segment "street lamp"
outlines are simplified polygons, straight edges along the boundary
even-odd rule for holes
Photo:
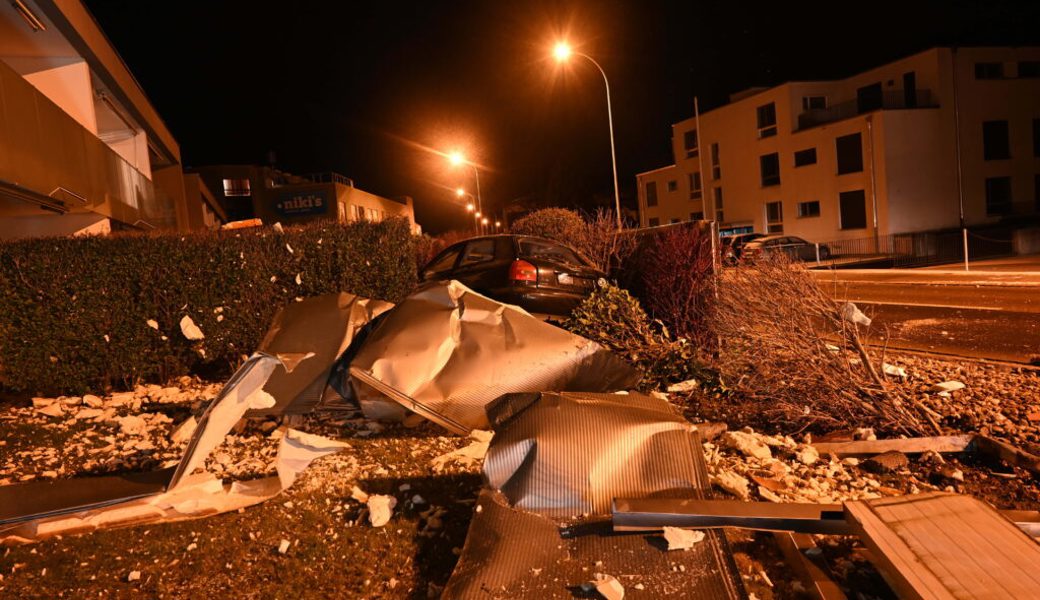
[[[473,170],[476,187],[476,199],[478,209],[482,209],[482,203],[479,179],[479,173],[476,165],[466,160],[466,159],[462,153],[458,151],[452,151],[447,156],[451,165],[456,166],[469,165]],[[459,192],[462,189],[460,188],[455,192],[461,196]]]
[[[622,226],[616,159],[609,82],[604,70],[596,61],[586,54],[573,51],[568,43],[560,41],[553,47],[553,55],[556,61],[560,63],[567,61],[573,55],[578,55],[588,60],[598,69],[602,76],[605,84],[608,116],[608,122],[610,135],[614,190],[616,210],[617,228],[621,232]]]

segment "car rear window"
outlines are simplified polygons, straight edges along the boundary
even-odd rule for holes
[[[586,265],[585,261],[581,259],[578,255],[568,248],[561,245],[539,240],[529,239],[519,239],[520,255],[524,257],[548,260],[561,263],[577,265]]]

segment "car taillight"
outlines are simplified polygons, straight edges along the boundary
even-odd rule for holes
[[[538,272],[536,267],[532,264],[526,261],[517,259],[511,265],[509,271],[509,280],[516,282],[536,282]]]

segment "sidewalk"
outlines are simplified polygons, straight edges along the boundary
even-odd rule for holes
[[[820,280],[835,280],[847,282],[960,286],[971,286],[1040,287],[1040,270],[1031,271],[993,270],[977,270],[967,271],[950,269],[949,264],[938,268],[914,269],[861,269],[815,270],[810,271]]]

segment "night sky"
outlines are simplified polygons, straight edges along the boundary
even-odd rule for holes
[[[492,208],[522,197],[543,204],[588,208],[613,202],[604,82],[591,64],[579,59],[561,68],[549,57],[554,41],[561,36],[601,63],[611,82],[623,203],[635,206],[635,173],[670,164],[670,124],[692,116],[695,94],[703,111],[722,105],[733,91],[797,80],[841,78],[936,45],[1040,45],[1040,2],[1032,1],[772,2],[555,2],[518,0],[397,2],[215,0],[85,0],[181,144],[185,166],[266,162],[272,150],[278,167],[299,174],[333,169],[353,179],[358,187],[385,196],[409,195],[415,198],[417,219],[429,232],[464,227],[468,222],[450,190],[461,184],[472,190],[472,171],[452,170],[438,152],[459,149],[480,165],[483,202]]]

